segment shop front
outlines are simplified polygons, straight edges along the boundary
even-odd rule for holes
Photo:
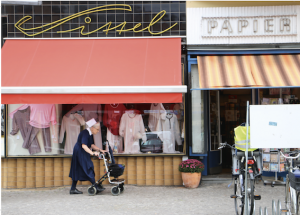
[[[204,174],[208,175],[225,174],[231,174],[232,159],[230,149],[218,149],[220,143],[225,142],[234,145],[234,128],[246,122],[246,101],[253,105],[282,104],[298,104],[300,96],[300,48],[299,44],[300,40],[299,27],[297,20],[300,13],[300,6],[270,6],[236,7],[228,7],[224,5],[220,7],[200,7],[202,2],[187,2],[187,28],[188,84],[189,93],[188,97],[191,101],[190,116],[191,122],[189,126],[191,142],[189,149],[189,156],[200,157],[206,165]],[[278,166],[271,169],[272,163],[279,162],[268,160],[269,167],[264,169],[265,172],[280,172],[285,171]],[[270,149],[264,149],[267,154]]]
[[[2,65],[1,102],[4,106],[4,140],[2,158],[2,188],[29,188],[71,185],[72,181],[69,176],[72,152],[79,133],[86,128],[86,122],[93,118],[101,124],[101,131],[92,137],[96,146],[104,149],[103,143],[107,141],[112,149],[117,163],[125,165],[124,179],[126,184],[149,185],[182,185],[181,176],[177,167],[186,153],[186,101],[185,94],[187,90],[185,83],[184,65],[185,58],[182,52],[182,38],[180,28],[186,24],[180,21],[180,17],[185,15],[185,3],[179,2],[174,3],[136,2],[129,4],[119,4],[105,5],[105,2],[89,2],[76,4],[72,2],[65,3],[43,2],[42,5],[31,6],[33,19],[29,18],[30,14],[25,14],[25,6],[23,6],[23,15],[9,14],[12,6],[14,14],[21,5],[5,5],[9,24],[11,15],[14,17],[14,38],[9,31],[2,48]],[[103,175],[105,168],[102,160],[93,159],[96,179]],[[49,8],[51,16],[50,22],[35,23],[39,18],[35,11],[48,11]],[[57,12],[59,8],[61,20],[52,20]],[[84,9],[73,14],[71,8]],[[145,17],[139,24],[136,17]],[[43,21],[49,17],[43,13]],[[108,19],[115,17],[113,23]],[[68,13],[61,13],[68,8]],[[89,181],[81,184],[88,185]],[[78,23],[73,23],[76,18]]]

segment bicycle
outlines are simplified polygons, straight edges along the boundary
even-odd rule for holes
[[[287,154],[289,154],[289,156],[285,156],[280,149],[281,156],[282,156],[287,159],[286,160],[288,168],[288,173],[286,176],[285,197],[285,202],[288,207],[291,214],[299,214],[300,192],[300,180],[297,181],[297,180],[294,174],[293,175],[293,170],[299,169],[299,162],[295,161],[295,162],[292,161],[300,157],[300,153],[297,149],[297,151],[284,152]],[[296,154],[299,154],[295,156],[292,156]]]
[[[262,169],[258,165],[261,161],[261,151],[248,152],[248,162],[247,160],[248,167],[245,171],[245,152],[238,150],[234,147],[235,145],[232,146],[226,143],[220,143],[219,149],[226,147],[226,146],[231,148],[232,156],[232,175],[234,179],[234,195],[229,196],[234,199],[235,203],[235,210],[237,215],[244,215],[245,199],[245,187],[244,183],[246,175],[246,173],[249,180],[247,184],[248,214],[253,215],[255,210],[255,200],[260,200],[262,196],[258,195],[254,195],[255,188],[254,184],[257,179],[261,177]]]

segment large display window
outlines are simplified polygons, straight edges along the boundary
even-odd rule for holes
[[[122,104],[117,104],[11,104],[7,105],[7,152],[7,156],[57,156],[72,155],[74,146],[81,131],[87,128],[86,122],[93,118],[101,124],[101,131],[93,136],[94,144],[100,148],[104,149],[107,142],[115,155],[141,155],[164,154],[180,154],[184,153],[184,139],[185,135],[184,128],[184,105],[181,103],[154,103]]]

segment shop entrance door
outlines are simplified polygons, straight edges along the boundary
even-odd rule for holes
[[[220,92],[218,91],[210,91],[209,96],[209,114],[210,118],[209,122],[210,132],[209,139],[210,137],[210,144],[208,153],[209,165],[209,174],[218,174],[222,172],[222,165],[221,167],[222,161],[221,152],[218,148],[221,141],[220,138]]]
[[[222,149],[218,151],[219,143],[226,142],[231,145],[235,144],[234,143],[234,128],[235,128],[244,122],[246,122],[246,101],[252,101],[252,90],[218,90],[220,91],[211,90],[209,93],[209,116],[210,140],[208,156],[209,156],[209,174],[226,174],[230,175],[231,173],[232,158],[231,157],[231,149],[227,147]]]

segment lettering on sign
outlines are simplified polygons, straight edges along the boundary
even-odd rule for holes
[[[297,14],[292,14],[288,15],[261,16],[230,17],[202,17],[202,37],[221,37],[244,36],[250,37],[253,36],[284,36],[297,35]]]
[[[95,7],[69,16],[54,22],[37,27],[33,28],[26,28],[28,29],[22,27],[26,22],[32,19],[32,16],[26,16],[20,19],[15,25],[16,28],[23,33],[28,36],[35,36],[41,34],[59,26],[76,18],[93,13],[96,13],[106,11],[116,11],[120,10],[127,11],[132,11],[131,6],[126,4],[112,4],[103,6]],[[63,33],[70,32],[78,30],[81,30],[81,35],[88,35],[96,32],[101,30],[107,34],[109,31],[116,30],[120,34],[124,32],[132,31],[136,33],[146,31],[153,35],[158,35],[168,31],[178,24],[177,22],[170,27],[159,32],[152,32],[150,28],[158,22],[165,16],[166,12],[167,11],[163,10],[156,14],[147,27],[140,29],[141,23],[136,24],[133,28],[126,29],[126,21],[116,26],[111,27],[112,21],[108,22],[95,30],[88,32],[84,32],[86,26],[79,26],[79,27],[63,31],[58,31],[55,33]],[[92,20],[89,16],[85,18],[85,23],[88,24],[92,22]],[[41,30],[38,32],[29,34],[34,30]]]
[[[273,19],[267,19],[263,20],[265,21],[265,32],[273,32],[273,30],[271,29],[273,25]]]

